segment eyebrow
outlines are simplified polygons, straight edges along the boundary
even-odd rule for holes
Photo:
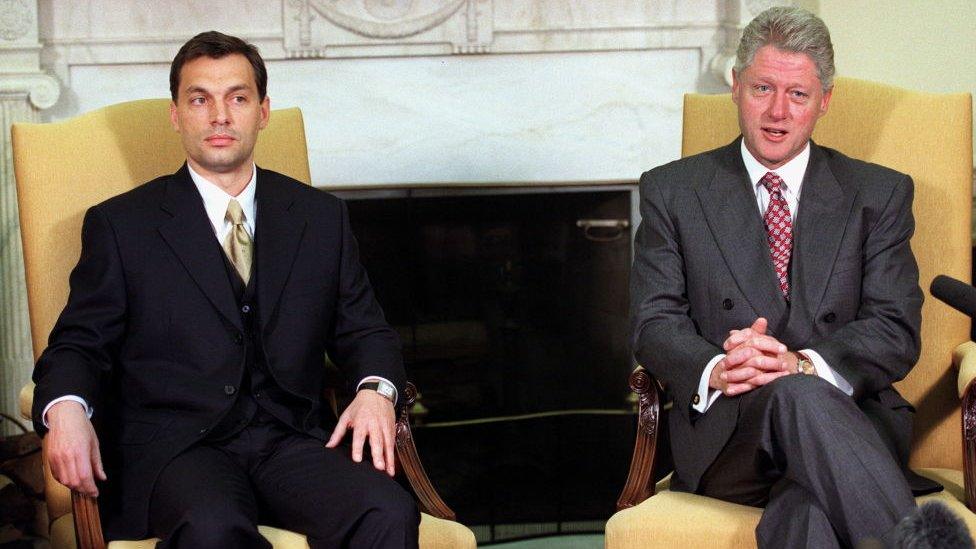
[[[199,92],[209,95],[214,95],[211,91],[201,86],[192,85],[187,87],[184,93],[189,94]],[[252,89],[250,85],[244,84],[237,84],[227,89],[225,93],[232,93],[244,90],[247,91]]]

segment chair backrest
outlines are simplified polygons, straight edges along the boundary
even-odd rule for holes
[[[905,380],[897,384],[898,389],[917,409],[912,457],[912,466],[962,468],[962,456],[959,402],[951,356],[953,349],[970,338],[970,320],[930,296],[927,288],[935,276],[941,273],[965,281],[970,281],[972,240],[971,210],[972,200],[972,107],[970,94],[926,94],[850,78],[837,78],[829,111],[818,123],[812,138],[819,144],[837,149],[848,156],[880,164],[911,175],[915,184],[914,214],[917,228],[911,244],[920,266],[920,283],[926,295],[923,307],[922,352],[919,363]],[[736,108],[729,94],[717,95],[685,95],[682,152],[683,157],[726,145],[739,135]]]
[[[87,208],[161,175],[175,172],[186,159],[179,136],[169,124],[169,99],[150,99],[122,103],[96,110],[62,122],[42,124],[16,124],[12,126],[13,152],[23,243],[31,330],[35,360],[46,346],[48,336],[67,299],[69,273],[79,258],[81,222]],[[306,183],[311,182],[302,114],[298,107],[273,111],[268,125],[259,135],[255,150],[255,161],[259,166],[286,174]]]

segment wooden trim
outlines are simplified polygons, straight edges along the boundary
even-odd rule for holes
[[[654,495],[655,491],[653,471],[659,427],[660,409],[659,393],[656,380],[642,367],[638,367],[630,376],[630,387],[637,394],[639,410],[638,425],[633,455],[626,483],[617,502],[617,509],[621,510],[635,506]]]
[[[105,549],[106,545],[104,541],[97,502],[97,498],[83,495],[72,490],[71,495],[74,525],[78,549]]]
[[[976,380],[969,383],[963,395],[961,419],[962,419],[963,451],[964,486],[967,506],[971,511],[976,512]]]
[[[417,452],[410,427],[409,410],[415,401],[417,394],[417,388],[411,383],[407,383],[406,392],[400,406],[400,412],[396,424],[396,451],[399,463],[399,468],[405,474],[417,498],[421,510],[435,517],[448,520],[455,521],[456,515],[439,496],[429,479],[424,469]]]

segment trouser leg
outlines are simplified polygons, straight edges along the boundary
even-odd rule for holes
[[[863,538],[882,535],[914,509],[914,500],[900,468],[868,419],[850,397],[816,376],[793,375],[784,377],[740,397],[739,416],[736,430],[723,450],[703,477],[699,490],[703,494],[734,502],[757,506],[767,505],[773,485],[784,478],[802,487],[824,512],[842,544],[850,546]]]
[[[163,548],[222,549],[230,547],[241,548],[271,548],[270,544],[259,534],[256,526],[258,514],[257,505],[246,473],[239,463],[220,450],[206,446],[195,446],[176,457],[160,472],[151,497],[149,523],[151,534],[162,539],[157,547]]]
[[[785,478],[777,482],[770,491],[769,500],[756,531],[757,542],[760,549],[802,548],[821,549],[839,548],[840,544],[827,515],[815,498],[801,486]]]
[[[371,462],[356,463],[351,460],[347,448],[327,449],[321,441],[295,434],[277,444],[275,450],[254,468],[252,479],[259,497],[276,521],[284,527],[305,534],[312,548],[413,548],[417,547],[420,515],[412,496],[391,478],[374,468]]]

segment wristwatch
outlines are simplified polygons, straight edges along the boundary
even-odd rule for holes
[[[366,389],[375,391],[395,404],[396,392],[394,385],[384,380],[378,380],[376,381],[372,381],[361,383],[358,390],[364,390]]]
[[[798,355],[797,368],[797,373],[807,375],[816,375],[816,370],[814,365],[812,361],[802,355]]]

